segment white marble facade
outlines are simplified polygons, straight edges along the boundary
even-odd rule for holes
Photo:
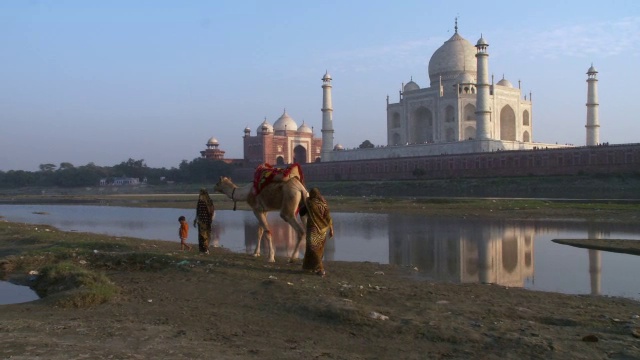
[[[390,103],[387,97],[387,145],[369,149],[344,150],[340,144],[336,145],[331,155],[331,161],[344,161],[382,158],[437,155],[509,150],[524,150],[538,148],[560,148],[568,145],[533,143],[533,127],[531,94],[523,95],[518,81],[517,87],[503,76],[496,84],[491,75],[491,83],[484,86],[488,94],[479,97],[482,87],[478,82],[478,73],[489,74],[488,62],[488,43],[481,37],[475,46],[458,34],[457,22],[454,35],[435,51],[428,64],[429,86],[422,88],[413,78],[401,88],[398,103]],[[488,116],[485,139],[476,136],[478,112],[482,112],[487,108]],[[480,60],[479,52],[484,52],[484,60]],[[482,107],[478,101],[484,102]]]

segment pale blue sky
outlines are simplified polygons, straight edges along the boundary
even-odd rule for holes
[[[401,84],[412,78],[422,87],[428,86],[427,64],[434,51],[453,34],[454,18],[459,16],[459,33],[474,45],[481,33],[489,43],[489,67],[497,82],[503,75],[515,85],[521,80],[524,93],[533,92],[533,141],[585,144],[586,100],[586,72],[592,62],[599,71],[600,141],[612,143],[640,142],[640,118],[636,107],[640,83],[640,1],[486,1],[397,1],[361,0],[339,1],[282,1],[76,0],[4,0],[0,2],[0,170],[37,170],[39,164],[69,162],[77,166],[92,162],[109,167],[131,158],[144,159],[149,166],[170,168],[197,157],[209,138],[215,135],[228,158],[241,158],[243,129],[248,125],[253,134],[265,116],[272,125],[285,109],[300,125],[304,120],[320,137],[322,96],[321,77],[327,69],[333,77],[334,141],[350,148],[367,139],[376,144],[386,144],[386,96],[396,103]]]

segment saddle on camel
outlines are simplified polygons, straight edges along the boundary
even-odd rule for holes
[[[253,187],[254,195],[258,195],[261,191],[261,190],[272,182],[285,182],[290,180],[293,178],[297,178],[304,186],[304,176],[301,168],[298,163],[294,163],[285,168],[277,168],[265,162],[257,167],[254,174]]]
[[[295,230],[297,237],[297,242],[289,261],[296,261],[299,244],[304,237],[304,227],[296,218],[297,212],[308,196],[308,192],[304,184],[304,177],[300,165],[295,163],[286,168],[277,168],[265,163],[258,166],[254,174],[253,182],[244,186],[236,186],[230,178],[222,176],[213,190],[224,194],[234,201],[234,211],[236,201],[246,201],[251,208],[259,223],[258,230],[258,239],[253,256],[260,256],[260,247],[262,238],[265,237],[269,246],[269,262],[275,262],[275,253],[266,214],[271,211],[280,211],[280,217]]]

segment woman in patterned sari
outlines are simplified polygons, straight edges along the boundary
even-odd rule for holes
[[[322,262],[327,235],[331,238],[334,234],[333,224],[328,205],[326,201],[320,193],[319,188],[312,188],[306,202],[306,209],[308,218],[306,230],[306,248],[303,263],[303,269],[311,271],[324,277],[325,273]]]
[[[196,217],[193,224],[195,228],[197,223],[198,233],[199,251],[205,254],[209,254],[209,242],[211,238],[212,226],[212,221],[214,217],[214,206],[207,190],[203,188],[201,188],[196,208]]]

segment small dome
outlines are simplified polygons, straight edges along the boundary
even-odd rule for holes
[[[214,137],[212,137],[207,141],[207,145],[219,145],[219,144],[218,140]]]
[[[287,114],[285,110],[281,116],[274,124],[273,129],[276,131],[283,131],[287,130],[290,131],[294,131],[298,129],[297,123]]]
[[[344,150],[344,147],[340,144],[336,144],[334,147],[334,149],[335,151]]]
[[[418,90],[420,89],[419,85],[412,80],[405,85],[403,90],[404,92]]]
[[[476,46],[487,46],[489,45],[483,37],[481,34],[481,38],[477,41]]]
[[[324,81],[328,81],[332,80],[331,76],[328,72],[327,70],[326,72],[322,79]]]
[[[498,85],[507,87],[512,88],[513,88],[512,84],[506,79],[504,77],[496,84]]]
[[[302,125],[297,129],[298,132],[305,133],[312,133],[312,129],[307,126],[303,121]]]
[[[250,130],[249,126],[246,126],[244,130],[244,132],[250,133],[251,129]]]
[[[472,75],[466,72],[465,72],[461,74],[460,74],[457,79],[456,82],[459,84],[475,84],[476,82]]]
[[[592,64],[591,66],[588,70],[587,74],[597,73],[598,72],[594,66]]]
[[[258,134],[262,134],[271,133],[274,131],[273,126],[270,124],[269,123],[265,117],[265,119],[258,127],[258,131],[257,129]]]

